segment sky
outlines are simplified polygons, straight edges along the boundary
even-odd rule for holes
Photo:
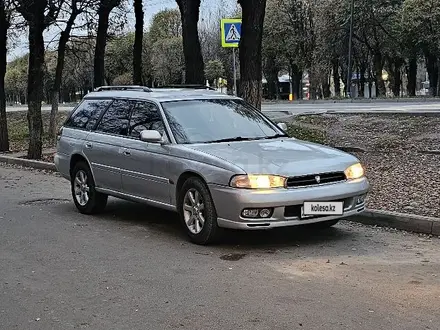
[[[144,4],[145,20],[145,26],[149,25],[154,15],[160,11],[169,8],[178,8],[175,0],[143,0]],[[224,9],[226,8],[233,9],[237,2],[236,0],[202,0],[201,11],[201,17],[205,17],[209,15],[209,13],[218,11],[220,9]],[[16,40],[13,49],[9,49],[8,54],[8,62],[27,53],[28,51],[28,45],[26,32]],[[47,48],[55,48],[60,29],[56,27],[51,27],[49,30],[45,31],[44,37]],[[133,0],[127,0],[129,4],[128,5],[131,10],[128,16],[128,23],[124,30],[129,31],[134,30],[134,16],[132,8]]]

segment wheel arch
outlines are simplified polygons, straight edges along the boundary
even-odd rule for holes
[[[70,177],[72,177],[72,172],[74,168],[77,163],[82,161],[86,163],[88,166],[91,172],[93,177],[94,177],[93,171],[90,163],[85,156],[79,153],[78,153],[71,155],[69,171]]]
[[[182,188],[184,184],[189,178],[194,177],[195,177],[199,179],[207,185],[207,181],[206,180],[201,174],[191,170],[186,170],[188,171],[183,172],[179,177],[176,184],[175,196],[176,200],[176,206],[178,206],[179,202],[179,196]],[[209,192],[209,187],[208,190]]]

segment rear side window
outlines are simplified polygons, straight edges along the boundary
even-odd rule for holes
[[[65,126],[70,127],[82,129],[89,130],[93,129],[100,117],[102,113],[108,106],[111,102],[111,100],[84,100],[78,107],[66,123]]]
[[[128,133],[130,113],[133,103],[132,101],[120,100],[115,100],[108,109],[103,116],[96,130],[97,131],[105,133],[118,135],[122,135],[126,136]]]

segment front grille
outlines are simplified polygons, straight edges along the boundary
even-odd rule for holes
[[[286,184],[288,188],[305,187],[315,185],[333,183],[345,181],[346,179],[344,172],[331,172],[333,173],[328,173],[308,175],[303,176],[289,177]]]

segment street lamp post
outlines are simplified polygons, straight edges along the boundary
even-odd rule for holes
[[[353,30],[354,10],[354,0],[351,0],[350,13],[350,22],[349,41],[349,45],[348,64],[347,77],[346,96],[351,99],[351,90],[352,70],[352,58],[353,38]]]

